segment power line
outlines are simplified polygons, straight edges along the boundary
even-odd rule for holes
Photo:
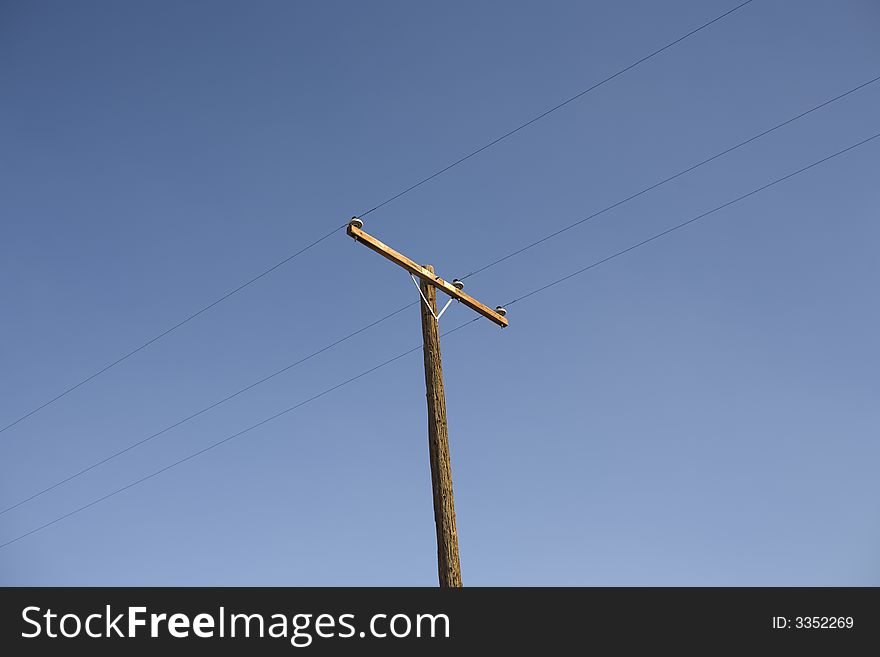
[[[574,222],[509,253],[461,277],[462,280],[480,273],[553,238],[645,194],[694,170],[765,136],[845,97],[880,80],[878,76],[853,88],[754,135],[701,161],[655,183],[586,217]]]
[[[441,169],[399,192],[358,216],[362,218],[379,209],[426,183],[531,125],[634,68],[660,54],[668,49],[694,35],[754,1],[747,0],[682,36],[667,44],[572,96],[522,124],[462,157]]]
[[[289,408],[279,412],[237,433],[227,437],[131,483],[1,544],[0,549],[40,531],[171,469],[269,422],[394,362],[420,349],[421,344],[388,360]],[[722,209],[734,204],[857,148],[880,137],[880,132],[812,163],[677,225],[656,234],[651,237],[522,295],[504,305],[508,306],[540,293],[563,282],[691,224]],[[481,319],[476,317],[442,334],[446,336]]]
[[[24,414],[0,429],[1,434],[42,410],[151,345],[232,296],[243,290],[290,261],[321,243],[347,224],[342,224],[326,234],[220,297],[102,368],[67,388],[62,392]],[[622,69],[524,123],[519,126],[394,195],[360,215],[365,216],[401,197],[523,129],[630,70],[751,3],[754,0],[747,0]]]
[[[330,232],[319,238],[295,253],[285,258],[268,269],[250,279],[187,317],[99,370],[76,383],[59,394],[38,406],[0,429],[0,434],[11,428],[69,394],[85,384],[111,369],[207,311],[266,276],[288,262],[324,241],[341,229],[344,225],[335,228]]]
[[[668,229],[654,235],[640,242],[593,263],[572,273],[562,277],[520,296],[504,305],[508,306],[539,293],[611,260],[643,246],[675,231],[681,229],[725,208],[741,201],[815,167],[861,146],[879,137],[880,133],[876,133],[870,137],[856,143],[764,185]]]
[[[402,358],[422,348],[421,344],[389,359],[361,373],[327,389],[297,404],[279,412],[227,437],[157,470],[137,480],[111,492],[82,506],[15,538],[0,544],[1,549],[74,515],[129,489],[134,487],[167,471],[274,420],[359,379]],[[444,333],[444,337],[480,319],[478,316]]]
[[[463,279],[476,275],[611,210],[619,206],[763,137],[880,80],[879,75],[840,94],[756,134],[701,161],[663,179],[586,217],[553,232],[481,267],[461,277]],[[414,305],[411,303],[367,325],[291,364],[186,417],[139,441],[100,460],[12,505],[0,510],[0,515],[12,510],[82,475],[216,407],[300,364],[332,348]]]
[[[54,483],[31,495],[1,510],[0,516],[29,502],[138,447],[199,416],[273,378],[317,356],[412,307],[418,302],[412,302],[372,322],[321,348],[294,362],[289,364],[219,400],[214,402],[160,430],[119,450],[112,454],[99,460],[71,475]]]
[[[12,510],[100,466],[210,410],[320,354],[411,307],[415,303],[410,303],[289,365],[223,398],[139,441],[132,444],[27,497],[12,505],[0,510],[0,515]],[[475,275],[506,260],[565,232],[685,174],[789,124],[880,80],[880,76],[876,77],[794,116],[741,142],[674,174],[587,217],[560,229],[490,263],[462,277],[462,279]]]

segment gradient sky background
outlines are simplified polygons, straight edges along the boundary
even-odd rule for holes
[[[108,2],[3,2],[0,6],[0,281],[0,424],[6,424],[358,213],[737,4],[736,0],[653,2]],[[880,585],[880,330],[879,139],[510,308],[508,330],[482,320],[444,339],[444,363],[464,584],[470,585]],[[0,584],[11,585],[435,585],[436,569],[421,355],[417,352],[160,476],[0,550]],[[880,4],[871,0],[757,1],[368,217],[365,229],[452,279],[880,74]],[[0,436],[0,501],[4,507],[414,300],[416,292],[405,273],[340,233]],[[880,82],[468,281],[467,290],[493,307],[880,131]],[[415,307],[59,489],[0,517],[2,543],[420,344],[418,311]],[[447,330],[473,317],[457,304],[441,320]]]

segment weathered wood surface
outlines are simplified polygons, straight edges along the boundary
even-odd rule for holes
[[[421,290],[430,305],[430,311],[421,298],[420,302],[428,416],[428,436],[434,512],[437,542],[439,583],[441,587],[462,587],[455,509],[444,390],[438,324],[431,312],[437,313],[436,288],[423,280],[421,284]],[[429,265],[425,268],[433,275],[433,268]]]

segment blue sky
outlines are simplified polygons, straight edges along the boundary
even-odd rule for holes
[[[2,290],[0,424],[7,424],[342,223],[461,156],[734,6],[736,1],[617,2],[150,2],[5,2],[0,10],[0,275]],[[877,265],[880,139],[511,307],[508,330],[477,321],[442,342],[464,585],[879,585],[880,539]],[[435,585],[436,572],[421,356],[417,352],[201,456],[0,550],[0,583],[8,585]],[[365,229],[448,278],[461,275],[880,74],[879,7],[874,1],[757,1],[367,217]],[[0,436],[0,499],[6,507],[414,300],[417,293],[404,273],[339,233]],[[880,131],[880,82],[469,280],[467,291],[494,307]],[[420,344],[418,310],[414,307],[84,476],[0,517],[0,542],[7,541]],[[472,318],[456,304],[441,320],[446,330]]]

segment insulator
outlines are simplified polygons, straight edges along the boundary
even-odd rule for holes
[[[360,229],[363,227],[363,220],[356,216],[350,220],[349,225],[354,227]]]
[[[453,279],[452,284],[456,289],[461,290],[463,289],[464,285],[463,281],[462,281],[458,279]]]
[[[507,311],[506,310],[506,309],[500,306],[496,306],[495,310],[499,315],[503,317],[506,316]]]

